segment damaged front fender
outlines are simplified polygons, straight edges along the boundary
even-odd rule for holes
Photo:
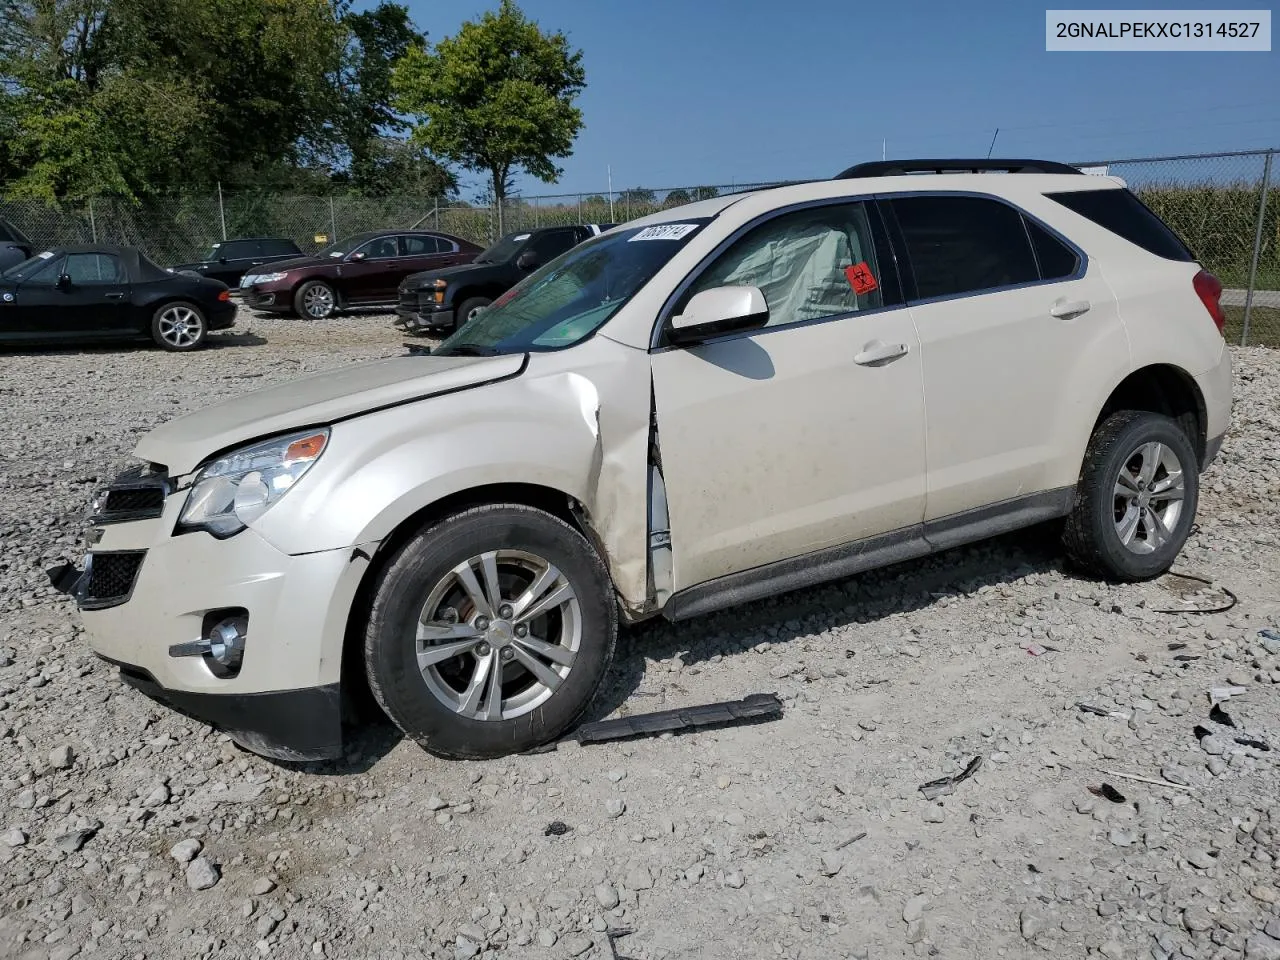
[[[342,548],[358,543],[383,540],[409,518],[440,500],[481,487],[508,484],[530,484],[554,490],[575,501],[599,546],[625,609],[634,614],[650,607],[648,550],[650,385],[648,353],[598,336],[571,349],[531,355],[524,373],[517,377],[335,423],[324,458],[279,504],[252,524],[257,533],[282,551],[292,554]]]

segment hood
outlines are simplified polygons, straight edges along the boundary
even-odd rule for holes
[[[467,275],[503,267],[505,263],[473,263],[463,264],[414,273],[401,282],[401,289],[411,289],[424,282],[437,279],[452,280]]]
[[[335,264],[343,262],[342,258],[334,257],[328,257],[322,258],[304,255],[284,260],[264,262],[250,272],[272,273],[318,266],[328,264]]]
[[[186,474],[211,455],[260,438],[307,427],[318,426],[383,407],[426,398],[434,394],[486,384],[518,374],[525,363],[524,354],[489,357],[457,357],[405,356],[347,366],[320,372],[249,393],[174,419],[145,434],[134,450],[137,457],[167,466],[172,477]]]

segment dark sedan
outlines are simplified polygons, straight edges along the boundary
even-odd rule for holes
[[[411,273],[471,262],[482,248],[466,240],[442,233],[417,231],[384,231],[357,235],[334,244],[313,256],[283,261],[243,279],[240,286],[246,304],[259,311],[294,313],[306,319],[324,319],[348,307],[395,306],[400,282]]]
[[[219,281],[171,273],[135,249],[94,245],[56,248],[44,251],[0,274],[0,342],[92,341],[148,337],[165,350],[189,351],[203,344],[209,331],[233,326],[235,311],[228,287]]]
[[[238,238],[214,243],[204,260],[171,266],[173,272],[191,273],[226,283],[230,287],[239,287],[244,275],[260,272],[259,268],[272,263],[303,256],[303,252],[294,241],[283,238]]]
[[[30,257],[33,252],[31,242],[19,229],[6,219],[0,216],[0,272],[14,266]]]

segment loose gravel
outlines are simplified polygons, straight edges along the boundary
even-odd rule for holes
[[[1169,576],[1145,585],[1111,586],[1065,572],[1051,530],[1040,529],[682,624],[653,623],[627,630],[598,715],[621,715],[775,690],[787,705],[781,721],[481,762],[436,761],[383,726],[366,730],[341,763],[287,767],[261,759],[133,692],[87,650],[73,605],[47,587],[43,568],[81,555],[83,511],[93,489],[124,466],[140,432],[187,410],[305,372],[404,352],[385,315],[316,322],[245,317],[212,348],[187,356],[133,348],[0,354],[0,958],[311,958],[834,958],[943,957],[1280,958],[1280,642],[1258,632],[1280,624],[1280,354],[1238,349],[1235,430],[1204,482],[1198,527],[1175,570],[1210,582]],[[929,802],[918,786],[963,772],[975,756],[978,770]],[[1157,611],[1221,604],[1227,586],[1240,603],[1221,615]]]

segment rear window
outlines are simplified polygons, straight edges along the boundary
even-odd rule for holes
[[[1173,231],[1128,189],[1100,189],[1045,194],[1051,199],[1149,252],[1165,259],[1177,261],[1193,261],[1194,257]]]
[[[296,255],[300,253],[299,249],[293,241],[277,239],[261,240],[261,249],[262,255],[269,256]]]

